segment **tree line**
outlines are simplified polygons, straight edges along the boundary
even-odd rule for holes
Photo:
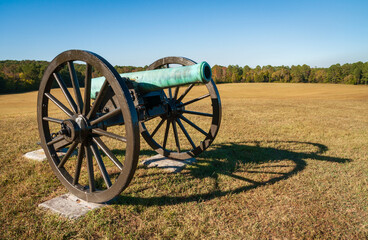
[[[328,68],[312,68],[308,65],[286,66],[272,66],[268,65],[263,67],[257,66],[254,68],[247,66],[241,67],[237,65],[222,66],[218,65],[213,65],[212,70],[213,78],[216,83],[255,82],[271,82],[294,83],[332,83],[355,84],[368,84],[368,62],[357,62],[355,63],[342,65],[338,64],[332,65]],[[0,93],[11,93],[37,90],[40,82],[49,62],[45,61],[23,60],[24,61],[8,60],[0,61]],[[115,69],[120,73],[139,71],[145,70],[147,66],[143,67],[125,66],[115,66]],[[85,71],[85,65],[81,64],[75,64],[77,75],[82,87]],[[60,73],[65,79],[67,86],[71,86],[69,75],[66,67]],[[93,77],[99,75],[95,71]]]
[[[241,67],[237,65],[229,65],[228,67],[217,65],[212,67],[213,80],[218,83],[250,82],[270,82],[293,83],[331,83],[356,84],[368,84],[368,62],[357,62],[355,63],[342,65],[338,64],[332,65],[328,68],[317,68],[319,67],[312,68],[308,65],[286,66],[272,66],[268,65],[263,67],[257,66],[254,68],[247,66]]]
[[[41,80],[43,76],[44,72],[49,64],[49,62],[45,61],[23,60],[24,61],[8,60],[0,61],[0,93],[13,93],[31,91],[38,90]],[[84,78],[86,70],[86,64],[79,64],[75,63],[74,65],[77,76],[80,86],[84,86]],[[148,67],[120,66],[115,66],[115,69],[120,73],[139,71],[143,71]],[[59,73],[64,81],[68,87],[72,87],[72,84],[70,80],[69,72],[66,65]],[[98,77],[99,73],[93,70],[92,77]],[[56,88],[56,81],[55,86]]]

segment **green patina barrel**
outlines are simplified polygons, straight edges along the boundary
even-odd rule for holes
[[[128,78],[136,83],[139,91],[144,92],[149,92],[167,88],[172,87],[179,86],[192,83],[207,83],[211,80],[212,74],[211,68],[207,62],[201,62],[201,63],[189,66],[185,66],[170,68],[158,69],[154,70],[137,72],[127,73],[120,74],[120,76],[124,78]],[[105,80],[105,77],[100,77],[98,78],[93,78],[91,84],[91,98],[94,99],[96,95],[100,90]]]

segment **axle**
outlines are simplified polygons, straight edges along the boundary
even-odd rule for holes
[[[212,74],[211,68],[207,62],[201,62],[201,63],[188,66],[184,66],[171,68],[157,69],[155,70],[125,73],[119,75],[123,78],[126,78],[133,82],[137,87],[139,92],[145,93],[163,89],[173,87],[179,86],[192,83],[207,83],[211,80]],[[100,90],[105,80],[105,77],[92,78],[91,93],[91,98],[94,99],[96,95]]]

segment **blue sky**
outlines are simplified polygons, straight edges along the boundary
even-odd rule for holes
[[[311,66],[326,67],[336,63],[350,63],[358,61],[368,62],[368,0],[322,1],[281,1],[238,1],[234,0],[220,1],[138,1],[67,1],[24,1],[0,0],[0,60],[11,59],[21,60],[26,59],[45,60],[50,61],[60,52],[70,49],[84,49],[98,53],[114,65],[128,65],[141,66],[148,65],[159,58],[167,56],[184,56],[197,61],[207,60],[210,65],[218,64],[226,66],[230,64],[247,65],[254,67],[258,65],[288,65],[307,64]]]

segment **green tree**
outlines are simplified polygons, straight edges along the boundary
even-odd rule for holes
[[[300,65],[294,66],[294,64],[291,68],[290,75],[291,73],[291,81],[295,83],[299,83],[304,81],[303,76],[302,69]]]
[[[336,65],[331,65],[328,69],[328,81],[331,83],[341,83],[343,78],[342,69],[340,65],[341,64],[334,64]]]

